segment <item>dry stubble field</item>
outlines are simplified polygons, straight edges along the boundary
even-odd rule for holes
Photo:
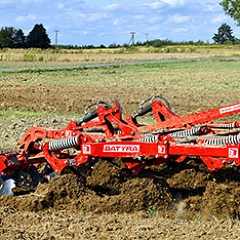
[[[117,168],[107,162],[98,163],[91,175],[85,178],[69,174],[55,178],[50,184],[41,184],[35,192],[21,196],[2,196],[0,203],[0,233],[1,239],[236,239],[240,238],[239,222],[240,212],[240,195],[239,170],[234,168],[226,169],[217,175],[211,174],[203,163],[190,160],[184,164],[164,165],[144,170],[137,179],[129,176],[125,169]],[[84,107],[99,100],[104,100],[111,103],[114,98],[118,98],[124,108],[124,114],[137,112],[139,102],[154,95],[161,95],[167,98],[176,113],[183,115],[233,103],[239,102],[239,60],[225,61],[195,61],[186,63],[150,64],[135,66],[113,67],[48,71],[0,72],[0,114],[1,118],[0,151],[12,150],[15,143],[22,133],[29,127],[39,125],[54,128],[60,128],[66,126],[70,120],[78,118],[78,114],[83,113]],[[239,121],[239,114],[229,119]]]

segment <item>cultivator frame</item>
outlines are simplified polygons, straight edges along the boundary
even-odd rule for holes
[[[123,119],[121,106],[118,100],[114,99],[114,107],[103,101],[91,105],[86,108],[84,117],[77,121],[71,121],[66,128],[58,130],[48,129],[41,127],[32,127],[20,138],[17,144],[18,151],[11,153],[7,153],[0,155],[0,172],[3,180],[12,179],[16,171],[19,172],[18,177],[18,181],[13,179],[17,184],[22,186],[29,190],[36,188],[37,184],[32,184],[31,181],[40,182],[48,174],[52,172],[58,174],[63,173],[64,169],[74,166],[77,167],[83,165],[93,168],[96,162],[105,159],[112,161],[118,157],[135,176],[139,173],[139,171],[148,165],[158,165],[171,161],[180,162],[189,157],[196,157],[201,159],[211,171],[215,171],[227,165],[240,166],[240,122],[214,122],[214,120],[232,115],[240,112],[240,103],[234,104],[184,116],[179,116],[173,112],[167,100],[161,96],[154,96],[140,103],[140,108],[138,112],[134,114],[128,115]],[[147,125],[138,123],[138,118],[151,112],[154,117],[155,123]],[[29,176],[23,178],[21,174],[25,176],[30,168]],[[96,110],[88,111],[94,106],[96,106]],[[32,168],[39,170],[36,173]],[[44,168],[41,167],[45,164]]]

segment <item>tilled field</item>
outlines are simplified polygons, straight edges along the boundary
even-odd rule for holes
[[[227,168],[216,174],[210,173],[203,163],[196,159],[191,159],[181,164],[172,163],[144,169],[137,178],[132,177],[126,169],[121,164],[115,165],[106,161],[102,161],[96,164],[92,173],[84,176],[71,173],[56,177],[49,184],[41,184],[35,192],[19,196],[2,196],[0,204],[0,235],[2,239],[228,239],[240,239],[239,221],[240,213],[240,177],[239,170],[234,168]],[[1,92],[0,97],[1,109],[19,109],[23,108],[33,111],[53,111],[65,113],[72,111],[82,113],[85,106],[100,99],[111,103],[114,98],[119,98],[125,113],[132,113],[137,111],[139,102],[153,95],[163,95],[168,99],[176,113],[183,115],[219,106],[235,103],[240,91],[203,92],[197,93],[193,91],[171,91],[163,89],[114,89],[98,89],[83,87],[70,87],[62,88],[54,87],[1,86]],[[66,126],[69,122],[63,117],[50,117],[35,119],[14,119],[10,122],[6,123],[5,134],[6,139],[12,134],[20,137],[27,127],[39,124],[49,127],[60,128]],[[233,116],[231,120],[239,121],[239,116]],[[3,153],[7,149],[0,149]],[[9,144],[8,149],[13,149]]]

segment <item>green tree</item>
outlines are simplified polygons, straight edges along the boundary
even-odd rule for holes
[[[50,42],[50,40],[46,32],[46,30],[43,26],[42,24],[36,24],[32,30],[30,32],[27,37],[27,46],[31,48],[40,48],[45,49],[51,47]]]
[[[222,0],[220,3],[220,4],[223,8],[224,12],[236,21],[237,25],[240,26],[240,0]]]
[[[0,33],[0,48],[11,48],[13,45],[12,39],[12,35],[10,31],[9,32],[9,28],[5,27],[6,28],[1,28]]]
[[[214,35],[212,39],[213,39],[215,43],[220,44],[231,43],[235,43],[235,37],[231,34],[233,34],[233,31],[230,26],[225,23],[221,25],[218,29],[218,33]]]
[[[7,48],[5,47],[12,48],[21,48],[26,46],[26,38],[24,35],[23,31],[20,29],[16,29],[12,27],[5,27],[0,30],[0,48]]]
[[[13,36],[13,43],[14,47],[18,48],[22,48],[26,47],[26,38],[22,30],[20,29],[16,30],[15,29]]]

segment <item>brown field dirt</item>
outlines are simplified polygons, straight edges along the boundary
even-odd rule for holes
[[[83,175],[71,172],[55,178],[49,183],[40,184],[35,192],[17,196],[1,196],[0,201],[0,233],[1,239],[240,239],[239,221],[240,213],[240,194],[239,169],[231,167],[224,169],[217,173],[210,173],[206,166],[198,159],[189,159],[182,163],[170,163],[144,169],[137,177],[132,177],[122,164],[116,164],[105,161],[98,162],[91,173]],[[0,90],[0,109],[24,109],[34,111],[76,112],[83,113],[84,107],[93,102],[104,100],[110,102],[115,98],[119,98],[125,113],[133,113],[137,111],[139,102],[153,95],[162,95],[166,97],[176,113],[183,115],[233,103],[239,98],[239,91],[201,92],[178,90],[171,91],[164,89],[133,89],[110,88],[66,87],[62,88],[58,87],[8,86],[3,85]],[[21,133],[22,129],[16,130],[16,122],[9,122],[6,131],[17,131]],[[239,115],[229,117],[239,122]],[[7,149],[0,149],[1,153]],[[27,123],[31,128],[31,123]]]

